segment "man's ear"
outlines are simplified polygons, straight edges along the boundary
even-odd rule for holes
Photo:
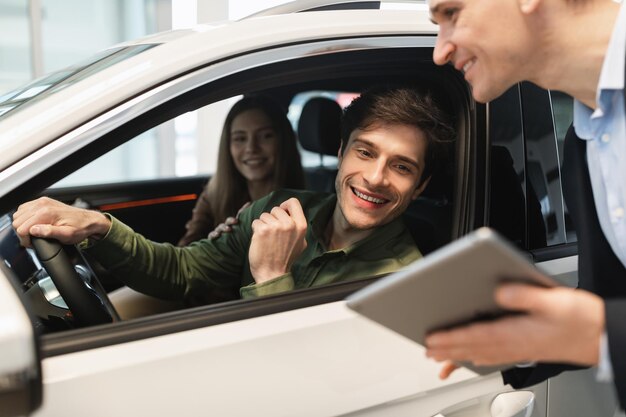
[[[542,0],[518,0],[520,10],[524,15],[528,15],[534,13],[538,8]]]
[[[431,176],[430,176],[424,180],[420,185],[416,187],[412,195],[411,199],[414,200],[422,193],[427,186],[431,178]]]
[[[341,143],[339,148],[337,158],[338,156],[338,165],[340,165],[342,161],[342,151],[343,143]]]

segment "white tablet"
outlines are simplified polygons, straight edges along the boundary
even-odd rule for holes
[[[490,320],[512,312],[503,310],[494,302],[494,289],[504,281],[524,282],[547,287],[557,286],[557,282],[537,269],[524,254],[491,229],[481,228],[451,243],[415,262],[406,269],[383,278],[348,297],[347,305],[360,314],[422,345],[427,334],[435,330],[450,328],[480,320]],[[461,364],[481,374],[485,374],[511,366],[491,367],[477,367]]]

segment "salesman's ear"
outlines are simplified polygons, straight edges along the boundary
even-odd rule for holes
[[[340,165],[342,161],[342,151],[343,143],[341,143],[339,148],[337,158],[338,156],[338,165]]]

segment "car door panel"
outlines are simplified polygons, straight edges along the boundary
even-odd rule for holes
[[[256,415],[291,416],[331,416],[357,412],[373,407],[395,406],[393,402],[411,397],[411,415],[434,415],[458,402],[511,389],[502,385],[499,374],[482,377],[462,368],[447,382],[437,378],[438,364],[426,358],[422,347],[356,314],[340,301],[321,305],[126,343],[47,358],[43,361],[44,389],[48,394],[37,416],[62,415],[70,400],[76,415],[106,416],[115,415],[212,415],[247,416],[253,403]],[[104,384],[107,397],[115,399],[97,407],[93,406]],[[268,396],[268,386],[280,394]]]

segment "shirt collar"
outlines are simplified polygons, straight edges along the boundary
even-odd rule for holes
[[[386,247],[393,241],[406,231],[406,226],[401,216],[388,223],[378,227],[367,237],[344,249],[345,253],[348,254],[362,252],[367,254],[372,252],[377,248]]]
[[[612,95],[616,92],[624,89],[624,78],[626,43],[626,7],[624,2],[612,0],[618,3],[622,3],[615,24],[603,63],[596,93],[596,109],[592,110],[578,100],[574,100],[573,118],[575,131],[578,137],[588,140],[594,138],[593,120],[603,117],[611,104]]]
[[[354,252],[363,250],[368,251],[378,247],[383,247],[391,240],[395,239],[401,234],[405,232],[406,228],[401,216],[387,224],[375,228],[373,232],[365,238],[345,248],[337,250],[337,252],[343,252],[347,255]],[[333,214],[337,201],[336,194],[331,194],[320,203],[316,212],[311,217],[310,222],[309,220],[311,237],[324,246],[326,228]]]
[[[324,237],[328,223],[331,219],[337,201],[336,194],[330,194],[322,200],[318,206],[317,210],[312,215],[309,221],[311,233],[316,240],[320,242],[324,242]]]

